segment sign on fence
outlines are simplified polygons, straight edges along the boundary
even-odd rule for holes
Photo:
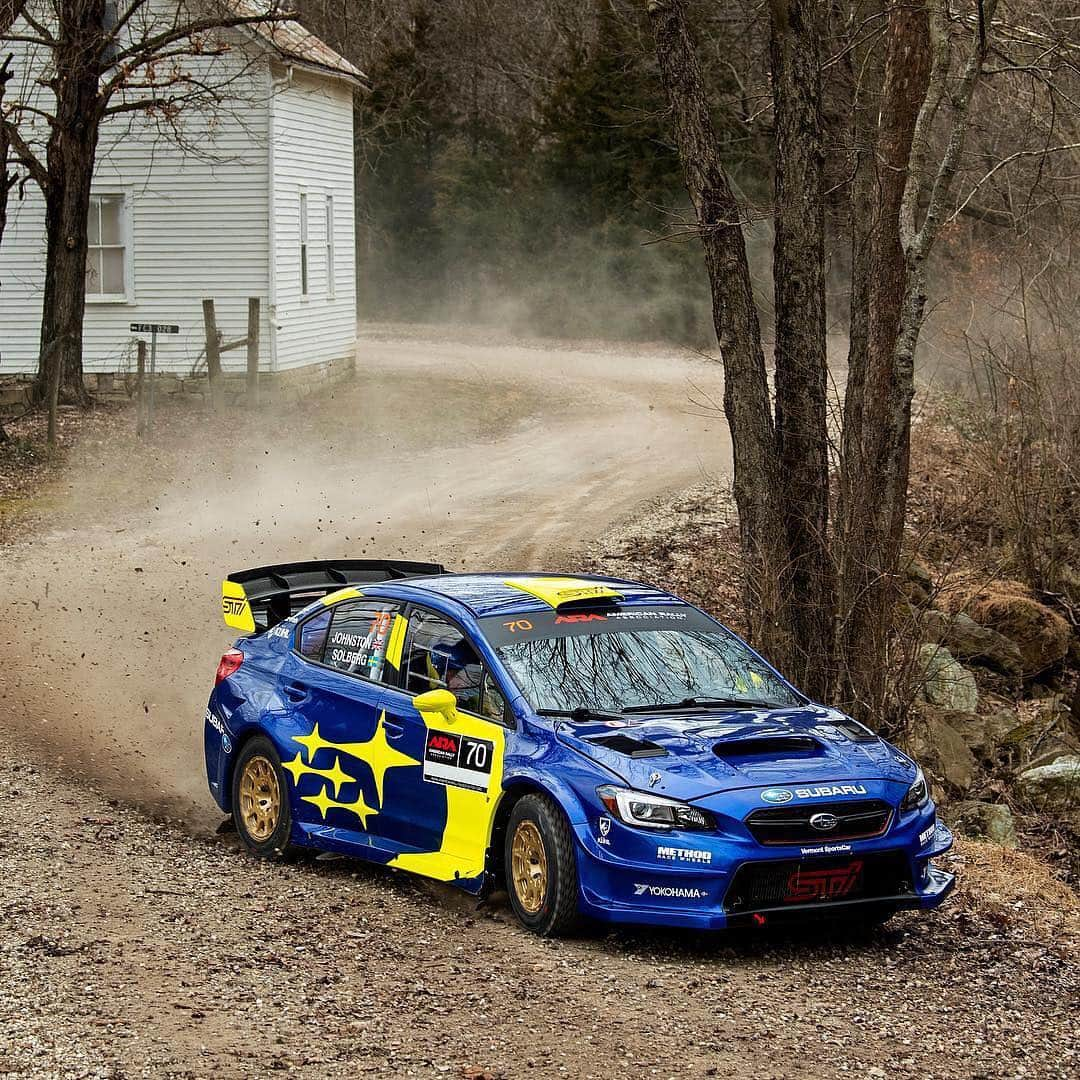
[[[181,328],[177,325],[173,324],[139,323],[130,323],[130,332],[135,333],[144,333],[155,334],[159,333],[168,334],[179,334]]]

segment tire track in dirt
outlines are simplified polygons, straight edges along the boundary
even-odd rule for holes
[[[0,572],[8,619],[0,643],[0,722],[12,738],[58,764],[100,782],[112,794],[206,827],[214,823],[202,769],[201,719],[212,671],[231,634],[219,621],[219,578],[240,567],[312,557],[376,555],[436,558],[451,567],[545,569],[568,565],[573,547],[595,537],[644,499],[727,469],[728,445],[722,424],[690,409],[694,385],[719,398],[719,368],[699,359],[640,348],[597,350],[460,344],[414,339],[365,341],[356,380],[326,399],[246,417],[239,406],[218,421],[192,412],[147,447],[125,439],[79,450],[62,482],[66,489],[36,535],[6,550]]]

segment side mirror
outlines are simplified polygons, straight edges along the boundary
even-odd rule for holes
[[[415,696],[411,701],[420,713],[440,713],[447,722],[451,722],[456,714],[457,710],[457,701],[453,693],[445,689],[436,689]]]

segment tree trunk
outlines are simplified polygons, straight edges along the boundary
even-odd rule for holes
[[[739,514],[742,551],[746,567],[745,590],[750,637],[774,662],[784,667],[791,660],[791,644],[782,585],[787,566],[786,525],[776,497],[778,464],[774,428],[759,325],[742,230],[740,210],[719,157],[716,136],[682,0],[648,0],[647,9],[651,20],[660,72],[670,108],[672,127],[688,191],[696,211],[711,289],[714,323],[725,372],[724,407],[732,439],[734,459],[734,494]]]
[[[930,66],[928,17],[924,6],[898,2],[889,7],[885,75],[881,98],[876,143],[876,173],[869,201],[873,217],[869,230],[869,253],[865,265],[858,268],[865,307],[865,343],[845,406],[841,496],[841,609],[844,619],[842,650],[846,663],[845,680],[853,711],[862,718],[880,719],[886,711],[887,634],[895,599],[908,479],[910,408],[914,390],[912,366],[897,364],[897,346],[902,305],[907,294],[907,276],[899,220],[908,173],[915,124],[927,89]]]
[[[48,356],[60,365],[59,399],[84,404],[90,401],[83,382],[82,347],[86,292],[87,230],[91,189],[101,117],[98,89],[104,33],[104,0],[82,0],[61,6],[55,60],[57,74],[52,84],[56,98],[55,122],[51,126],[46,159],[48,182],[45,193],[47,246],[37,396],[48,398],[49,374],[44,364]],[[49,349],[52,342],[60,341],[60,349]]]
[[[789,599],[793,651],[791,673],[804,691],[821,701],[832,689],[835,584],[828,537],[829,495],[825,273],[825,214],[823,124],[821,101],[821,20],[824,14],[819,0],[770,0],[771,29],[770,54],[776,136],[774,261],[776,430],[780,503],[784,510],[788,552],[783,593]]]

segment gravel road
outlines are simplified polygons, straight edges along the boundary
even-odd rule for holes
[[[1034,862],[967,845],[955,860],[963,882],[957,899],[934,916],[902,916],[874,934],[700,935],[597,931],[568,942],[541,942],[518,929],[498,896],[486,905],[403,874],[339,860],[264,867],[238,853],[229,836],[218,836],[200,769],[200,720],[210,674],[229,636],[216,617],[220,573],[253,563],[345,553],[440,557],[450,565],[563,568],[644,501],[729,467],[721,426],[691,402],[720,397],[716,370],[703,361],[649,350],[553,349],[370,335],[361,380],[328,402],[256,417],[233,414],[217,424],[177,411],[148,449],[119,436],[82,446],[60,486],[38,508],[35,529],[4,551],[0,572],[9,614],[0,642],[0,1070],[12,1076],[186,1077],[411,1075],[465,1077],[1064,1077],[1078,1075],[1075,906]]]

